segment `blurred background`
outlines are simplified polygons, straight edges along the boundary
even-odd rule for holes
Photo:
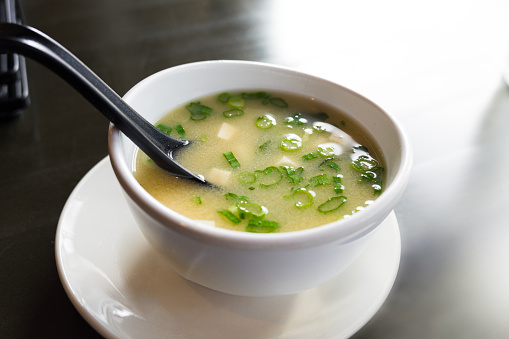
[[[168,67],[201,60],[234,59],[267,62],[298,69],[335,81],[366,96],[397,117],[409,134],[414,150],[414,170],[407,192],[396,209],[402,236],[402,253],[400,269],[394,288],[381,309],[354,338],[509,338],[509,249],[508,169],[509,161],[509,91],[501,76],[509,61],[509,2],[502,0],[357,1],[223,0],[21,0],[26,23],[48,34],[76,55],[121,95],[145,77]],[[17,118],[0,120],[0,338],[91,338],[100,337],[77,312],[66,295],[58,277],[54,253],[54,241],[57,222],[68,196],[86,172],[107,155],[107,120],[60,78],[32,60],[26,60],[31,104]]]

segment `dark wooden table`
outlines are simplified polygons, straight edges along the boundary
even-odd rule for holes
[[[508,157],[509,95],[500,76],[509,45],[508,2],[494,0],[410,2],[371,0],[356,4],[350,1],[186,0],[22,0],[27,23],[50,35],[73,52],[120,94],[150,74],[169,67],[200,60],[233,59],[269,62],[317,74],[357,90],[381,105],[400,119],[414,143],[415,169],[407,192],[396,210],[402,235],[402,254],[400,270],[393,290],[379,312],[355,337],[362,338],[509,338],[509,253],[508,182],[507,177]],[[57,222],[68,196],[86,172],[107,155],[107,120],[58,76],[31,60],[27,60],[31,105],[18,118],[0,122],[0,338],[93,338],[101,336],[78,314],[65,293],[57,272],[54,249]]]

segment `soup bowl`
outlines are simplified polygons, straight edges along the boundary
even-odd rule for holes
[[[108,139],[110,160],[116,176],[122,188],[132,214],[142,232],[150,244],[168,259],[168,264],[182,277],[200,285],[225,293],[244,296],[270,296],[292,294],[317,286],[340,274],[360,255],[369,242],[371,236],[390,213],[406,187],[411,169],[411,154],[408,139],[399,124],[386,112],[363,96],[333,82],[286,68],[262,63],[239,61],[205,61],[178,66],[161,71],[143,80],[132,88],[123,98],[152,124],[173,109],[198,98],[227,91],[262,90],[276,92],[288,92],[315,99],[338,109],[365,129],[378,146],[384,158],[386,173],[384,192],[366,209],[347,218],[306,230],[282,233],[259,234],[228,230],[204,224],[169,209],[144,190],[133,175],[137,147],[113,125],[110,126]]]

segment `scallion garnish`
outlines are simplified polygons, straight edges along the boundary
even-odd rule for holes
[[[313,191],[310,191],[305,188],[300,188],[293,191],[291,195],[285,196],[285,198],[293,198],[295,202],[294,204],[298,209],[302,208],[307,207],[312,205],[314,200],[315,194]]]
[[[251,217],[256,219],[260,219],[264,218],[267,213],[267,212],[266,208],[262,206],[257,204],[251,203],[244,201],[242,201],[236,204],[236,205],[239,211],[239,215],[241,219],[245,219]]]
[[[255,123],[257,127],[263,129],[267,129],[273,127],[275,124],[276,126],[276,119],[270,114],[265,114],[265,115],[258,117]]]
[[[304,168],[300,167],[296,169],[290,166],[280,166],[280,167],[285,174],[289,182],[293,184],[299,184],[304,178],[302,175]]]
[[[279,228],[279,224],[278,223],[274,221],[262,220],[249,220],[246,229],[247,232],[256,233],[270,233],[275,231]]]
[[[302,117],[302,114],[298,113],[294,115],[289,117],[286,117],[284,121],[285,121],[286,124],[295,125],[293,126],[298,126],[307,124],[308,120]]]
[[[256,180],[257,178],[255,173],[253,172],[241,172],[239,176],[239,180],[244,184],[253,184]]]
[[[342,177],[339,175],[332,177],[334,185],[334,190],[336,194],[344,193],[343,192],[345,187],[344,186],[342,183]]]
[[[241,220],[230,211],[224,209],[222,210],[218,210],[218,213],[222,214],[224,216],[229,219],[232,223],[237,224],[241,222]]]
[[[305,161],[308,161],[312,159],[317,158],[318,155],[316,153],[312,152],[307,154],[303,156],[302,155],[302,159]]]
[[[179,135],[180,138],[183,139],[185,138],[185,135],[186,133],[182,125],[180,124],[176,126],[175,125],[175,129]]]
[[[325,202],[322,204],[318,206],[318,210],[322,213],[327,213],[332,212],[340,208],[347,200],[348,199],[344,196],[337,196],[329,199]]]
[[[234,108],[223,112],[223,114],[226,118],[230,118],[234,117],[241,116],[245,113],[244,112],[241,108]]]
[[[164,133],[169,135],[171,133],[172,129],[171,127],[163,124],[159,124],[155,127],[157,128]]]
[[[271,104],[280,108],[284,108],[288,107],[288,104],[284,99],[280,98],[270,98],[269,101]]]
[[[212,108],[205,106],[200,104],[200,102],[192,102],[186,106],[186,109],[190,112],[191,116],[190,115],[191,120],[202,120],[212,113]]]
[[[253,93],[242,93],[241,95],[243,99],[264,99],[271,96],[266,92],[255,92]]]
[[[320,166],[321,169],[327,168],[327,167],[332,169],[337,172],[340,172],[341,168],[340,170],[339,164],[338,166],[333,160],[327,159],[329,160],[325,160]]]
[[[230,192],[225,194],[226,200],[231,201],[242,201],[249,202],[249,198],[245,196],[239,196],[233,193]]]
[[[240,96],[231,96],[227,102],[230,107],[235,108],[242,108],[245,106],[245,102],[243,98]]]
[[[267,141],[258,147],[258,148],[260,151],[264,151],[268,149],[269,146],[272,142],[272,140],[269,140]]]
[[[201,197],[196,195],[195,194],[193,198],[191,198],[191,201],[198,205],[201,205],[202,203]]]
[[[229,151],[230,152],[223,153],[223,155],[226,159],[232,168],[235,168],[240,167],[240,164],[234,155],[233,152]]]
[[[219,93],[218,100],[223,103],[227,103],[230,98],[230,94],[226,92],[224,92],[220,94]]]
[[[277,167],[273,166],[269,166],[263,170],[259,170],[255,171],[256,177],[256,179],[259,183],[260,187],[268,188],[277,184],[282,180],[283,175],[279,169]]]
[[[324,185],[328,185],[332,184],[332,182],[330,178],[327,174],[323,174],[321,175],[315,176],[311,178],[310,179],[309,181],[311,186],[314,187]]]
[[[293,152],[299,150],[302,146],[302,140],[298,135],[294,134],[286,134],[281,142],[280,148],[284,151],[289,152]]]
[[[378,162],[373,158],[367,155],[361,155],[357,157],[356,157],[351,163],[352,168],[357,171],[362,172],[369,171],[377,167],[378,167]]]
[[[324,157],[331,157],[335,156],[335,151],[333,147],[318,147],[317,151],[319,155],[323,156]]]

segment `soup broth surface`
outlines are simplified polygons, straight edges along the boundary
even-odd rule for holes
[[[244,93],[223,93],[201,98],[171,111],[155,124],[159,129],[175,137],[193,141],[191,145],[177,152],[175,158],[183,166],[193,172],[201,175],[219,188],[210,188],[185,179],[177,178],[160,168],[141,151],[137,153],[134,175],[139,182],[152,196],[171,209],[190,218],[202,221],[209,225],[233,230],[263,233],[296,231],[329,223],[349,216],[369,206],[381,193],[383,186],[383,165],[381,155],[376,153],[377,147],[364,132],[343,114],[328,106],[307,98],[285,93],[270,93],[251,91]],[[330,122],[328,116],[335,117]]]

